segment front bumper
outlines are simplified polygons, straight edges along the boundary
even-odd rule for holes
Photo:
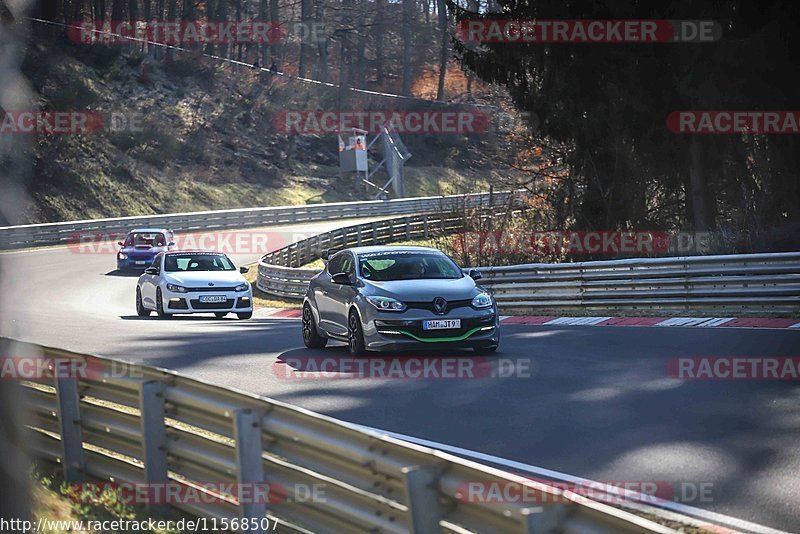
[[[253,311],[252,289],[245,292],[223,291],[210,293],[206,292],[195,292],[179,293],[162,289],[163,303],[164,310],[171,314],[212,313],[227,312],[244,313]],[[222,296],[227,297],[225,303],[206,303],[200,302],[200,296]]]
[[[407,350],[422,347],[447,349],[454,348],[487,347],[499,345],[499,319],[495,309],[483,310],[468,309],[455,311],[449,314],[441,315],[416,311],[397,314],[379,313],[370,318],[367,324],[363,324],[366,349],[370,350],[383,351]],[[446,330],[423,330],[423,321],[432,319],[461,319],[461,328]]]
[[[129,270],[136,270],[143,271],[153,263],[153,257],[147,258],[130,258],[125,259],[119,259],[118,257],[116,261],[117,265],[117,269],[122,271]]]

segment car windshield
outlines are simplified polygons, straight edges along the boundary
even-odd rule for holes
[[[136,232],[128,234],[128,235],[124,244],[125,247],[145,247],[151,247],[166,246],[166,239],[163,233],[156,233]]]
[[[450,258],[443,254],[432,252],[418,252],[414,251],[408,252],[396,251],[398,252],[372,253],[359,256],[359,266],[362,277],[368,280],[377,281],[387,281],[413,279],[457,279],[463,276],[461,270]]]
[[[236,269],[229,258],[223,254],[201,254],[171,254],[166,256],[165,263],[165,271],[171,272],[182,271],[230,271]]]

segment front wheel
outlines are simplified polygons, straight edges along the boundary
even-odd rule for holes
[[[351,310],[348,320],[348,347],[351,357],[359,357],[364,355],[366,351],[361,322],[357,312]]]
[[[166,312],[165,311],[163,305],[163,299],[162,292],[160,288],[158,288],[156,298],[157,313],[158,317],[163,318],[167,318],[172,315]]]
[[[314,319],[313,313],[311,309],[310,304],[306,303],[303,308],[302,315],[302,333],[304,344],[307,348],[322,348],[326,346],[328,339],[319,335]]]
[[[136,309],[138,317],[148,317],[151,315],[151,311],[143,306],[140,288],[137,285],[136,294]]]
[[[250,319],[253,315],[252,311],[250,312],[244,312],[238,313],[236,314],[238,318],[238,319],[243,320]]]

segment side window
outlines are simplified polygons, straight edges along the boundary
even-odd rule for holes
[[[337,274],[344,271],[341,270],[344,259],[345,254],[340,254],[333,257],[328,263],[328,273],[331,275]]]
[[[160,255],[156,255],[150,267],[156,268],[160,273],[161,269],[161,265],[162,255],[158,254]]]
[[[348,253],[343,255],[344,257],[341,268],[341,272],[345,273],[352,278],[354,277],[355,273],[355,267],[354,260],[352,255]]]

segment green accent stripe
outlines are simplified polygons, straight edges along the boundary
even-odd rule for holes
[[[462,341],[466,339],[478,331],[483,327],[479,326],[472,329],[468,331],[464,334],[460,336],[455,337],[439,338],[421,338],[409,332],[399,330],[399,332],[412,338],[418,341],[427,343],[444,342],[453,342]]]

